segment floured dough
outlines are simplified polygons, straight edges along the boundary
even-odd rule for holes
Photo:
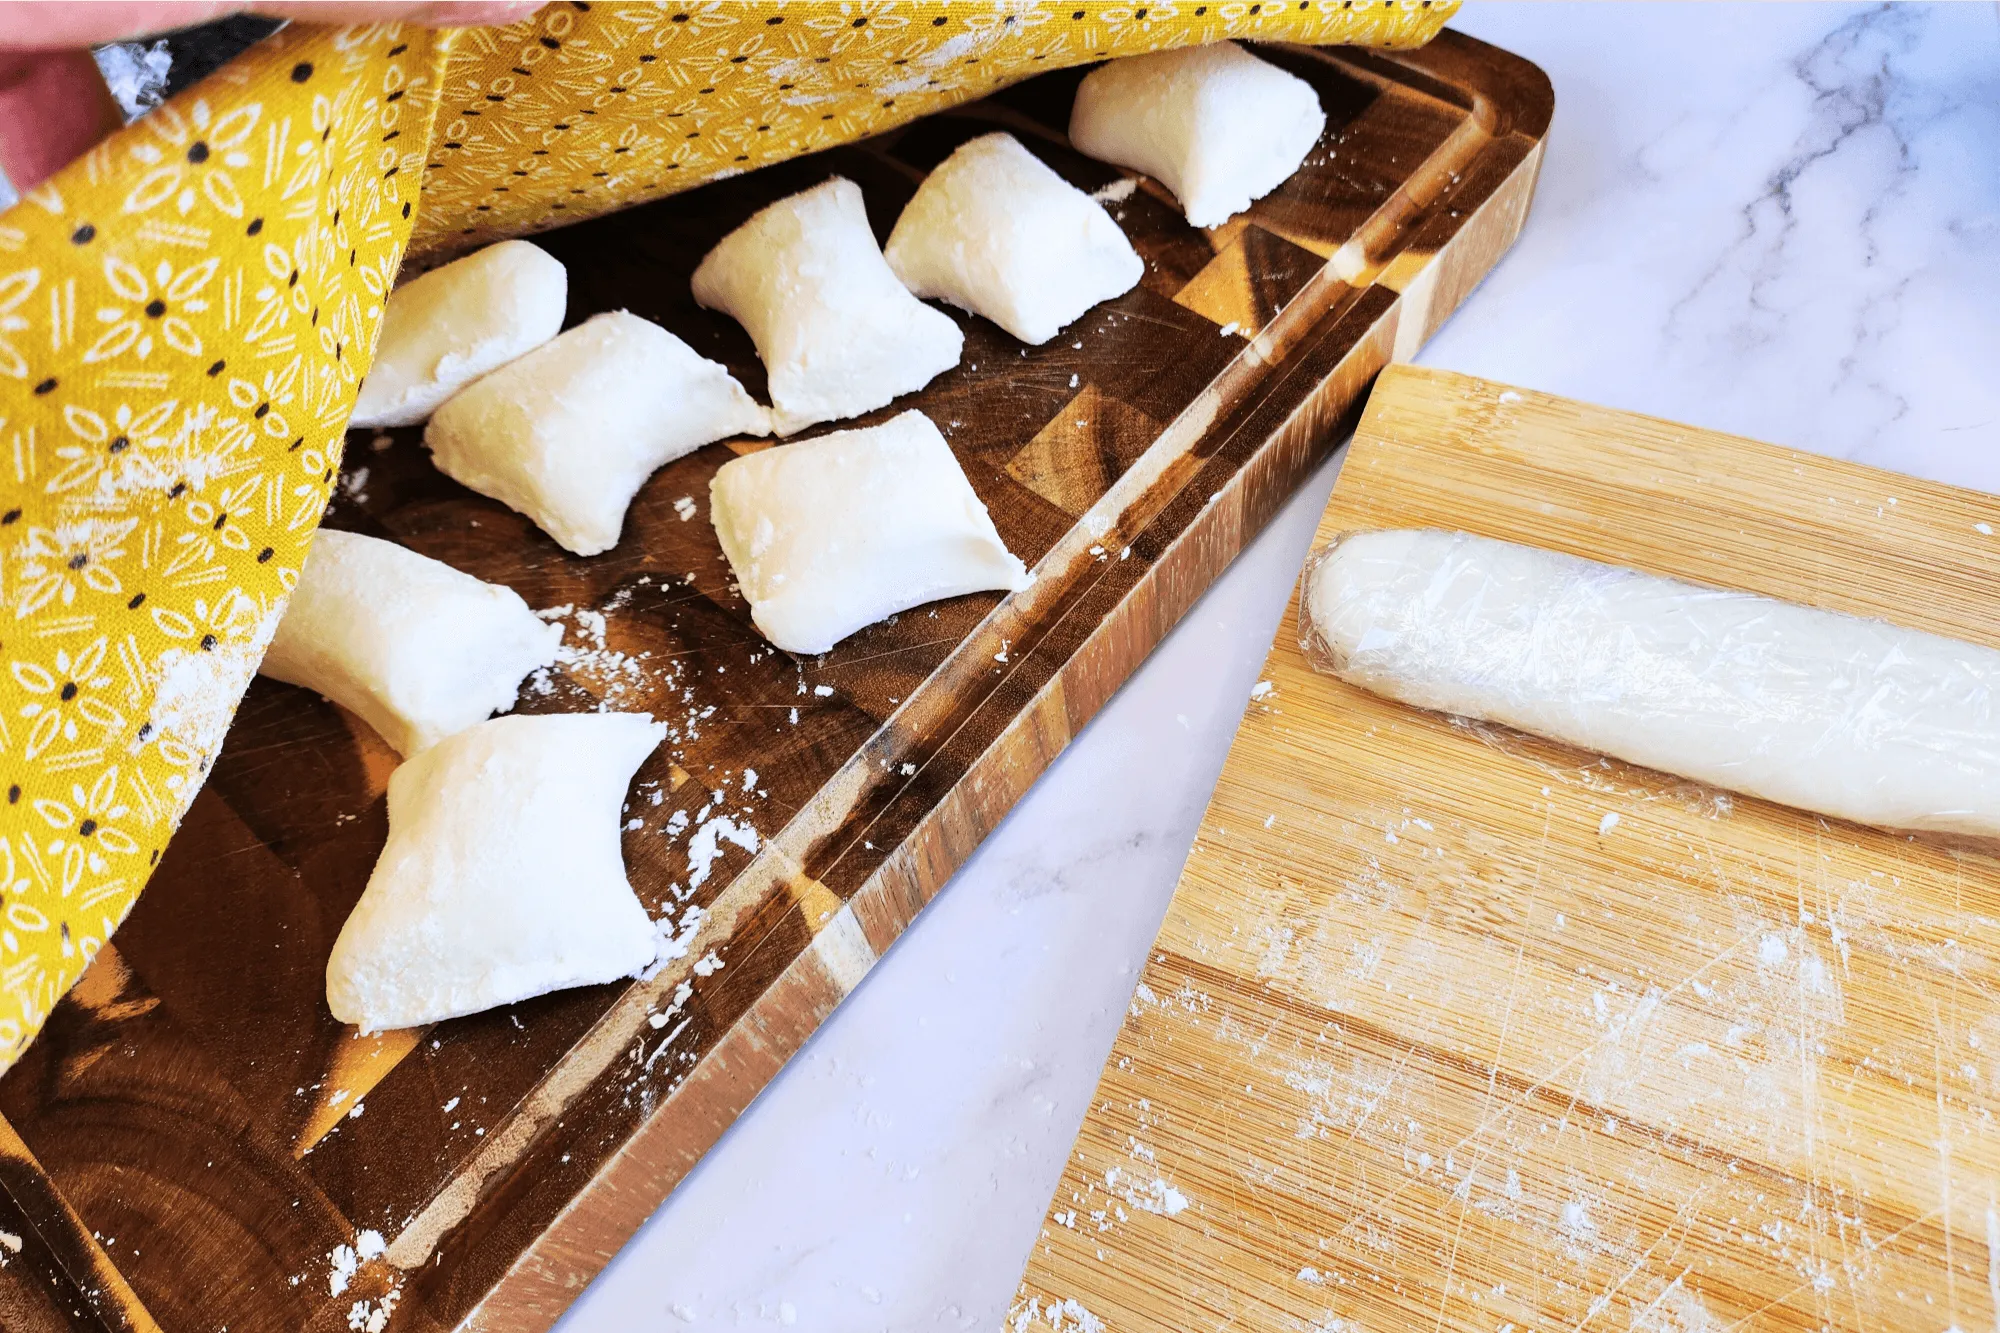
[[[327,965],[327,997],[334,1017],[368,1032],[430,1023],[569,987],[605,982],[639,973],[656,957],[656,931],[626,879],[621,850],[621,808],[632,776],[666,732],[644,714],[502,716],[459,733],[401,765],[390,777],[387,793],[389,838],[362,895],[338,936]]]
[[[1368,690],[1418,706],[1498,722],[1628,761],[1819,813],[1892,828],[2000,836],[2000,652],[1914,630],[1738,592],[1720,591],[1497,540],[1427,530],[1353,533],[1314,559],[1302,601],[1302,640],[1315,665]]]
[[[1115,222],[1098,202],[1066,181],[1009,134],[998,132],[970,140],[932,171],[900,216],[883,253],[896,276],[917,296],[939,298],[987,318],[1026,343],[1041,344],[1097,303],[1130,290],[1142,277],[1145,266]]]
[[[650,475],[661,466],[713,441],[735,435],[768,433],[768,415],[720,364],[704,359],[673,333],[620,310],[596,316],[460,393],[434,415],[424,435],[439,468],[459,482],[526,515],[565,548],[585,557],[615,546],[630,502]]]
[[[1076,149],[1092,157],[1149,174],[1173,191],[1191,224],[1204,228],[1219,225],[1280,185],[1300,166],[1324,129],[1325,117],[1311,85],[1225,40],[1208,46],[1134,56],[1111,61],[1082,79],[1073,106],[1068,136]]]
[[[566,313],[567,281],[563,264],[527,241],[509,239],[417,277],[393,290],[385,306],[375,357],[363,381],[349,423],[351,429],[419,424],[461,387],[556,337]]]
[[[318,533],[289,605],[259,668],[265,676],[317,691],[361,716],[398,752],[409,757],[513,704],[522,678],[553,661],[562,637],[561,626],[542,623],[512,589],[483,581],[389,541],[324,528]]]
[[[1019,590],[1032,580],[1020,561],[1007,550],[987,513],[933,422],[911,410],[877,427],[843,431],[742,456],[722,466],[711,482],[711,517],[758,629],[778,647],[797,654],[818,654],[868,624],[921,603],[983,590]]]
[[[865,413],[919,388],[959,361],[963,337],[953,319],[913,298],[888,267],[870,229],[860,191],[851,181],[836,176],[820,185],[767,206],[717,244],[702,261],[691,281],[697,302],[730,315],[748,331],[767,370],[774,433],[785,437],[813,424]]]

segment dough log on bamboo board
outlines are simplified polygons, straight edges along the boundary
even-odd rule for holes
[[[1883,827],[1991,837],[2000,834],[2000,652],[1891,624],[1669,579],[1506,542],[1451,532],[1406,530],[1345,534],[1312,558],[1301,603],[1301,644],[1315,668],[1400,702],[1503,724],[1639,764],[1818,813]]]

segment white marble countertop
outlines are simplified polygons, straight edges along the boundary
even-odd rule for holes
[[[1558,104],[1537,199],[1520,243],[1420,357],[1423,362],[2000,493],[2000,16],[1992,4],[1862,7],[1505,4],[1471,0],[1452,26],[1530,57],[1553,78]],[[790,1325],[825,1333],[998,1328],[1334,477],[1329,465],[1237,562],[796,1059],[573,1308],[562,1333]]]

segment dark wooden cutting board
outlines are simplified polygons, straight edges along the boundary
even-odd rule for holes
[[[1423,343],[1512,242],[1528,209],[1552,102],[1542,73],[1509,54],[1450,33],[1415,54],[1274,50],[1270,56],[1315,82],[1330,118],[1326,138],[1292,182],[1222,229],[1191,230],[1150,181],[1111,207],[1148,264],[1143,284],[1038,349],[967,317],[965,363],[862,425],[914,405],[940,424],[1010,547],[1040,572],[1024,593],[967,597],[904,614],[808,661],[774,651],[752,630],[706,517],[708,480],[731,452],[715,445],[666,468],[637,497],[617,550],[589,561],[570,557],[518,516],[436,473],[412,430],[351,436],[332,525],[386,536],[552,607],[564,606],[573,658],[523,693],[522,711],[650,710],[674,731],[636,780],[623,848],[647,909],[686,928],[685,953],[647,981],[562,993],[426,1029],[359,1038],[325,1011],[324,959],[385,838],[383,786],[396,759],[365,726],[303,690],[257,682],[204,789],[137,909],[0,1087],[0,1328],[31,1330],[545,1329],[781,1067],[1040,773],[1332,446],[1373,375]],[[901,131],[536,238],[570,268],[570,322],[620,307],[665,324],[762,394],[762,369],[738,327],[692,305],[687,276],[708,246],[759,206],[841,171],[859,182],[882,235],[927,169],[969,136],[1005,126],[1083,189],[1114,186],[1120,173],[1070,152],[1060,134],[1080,71],[1063,71]]]

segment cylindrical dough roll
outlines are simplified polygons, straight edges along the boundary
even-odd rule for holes
[[[1381,695],[1426,708],[1499,722],[1628,761],[1812,811],[1878,826],[1989,836],[2000,834],[2000,652],[1893,625],[1737,592],[1720,591],[1501,541],[1441,531],[1383,531],[1346,534],[1309,563],[1301,608],[1301,642],[1316,667]]]
[[[567,282],[565,266],[531,242],[512,240],[495,244],[399,285],[387,299],[374,360],[361,386],[348,424],[353,428],[401,426],[422,422],[460,388],[547,342],[559,332],[566,310]]]

